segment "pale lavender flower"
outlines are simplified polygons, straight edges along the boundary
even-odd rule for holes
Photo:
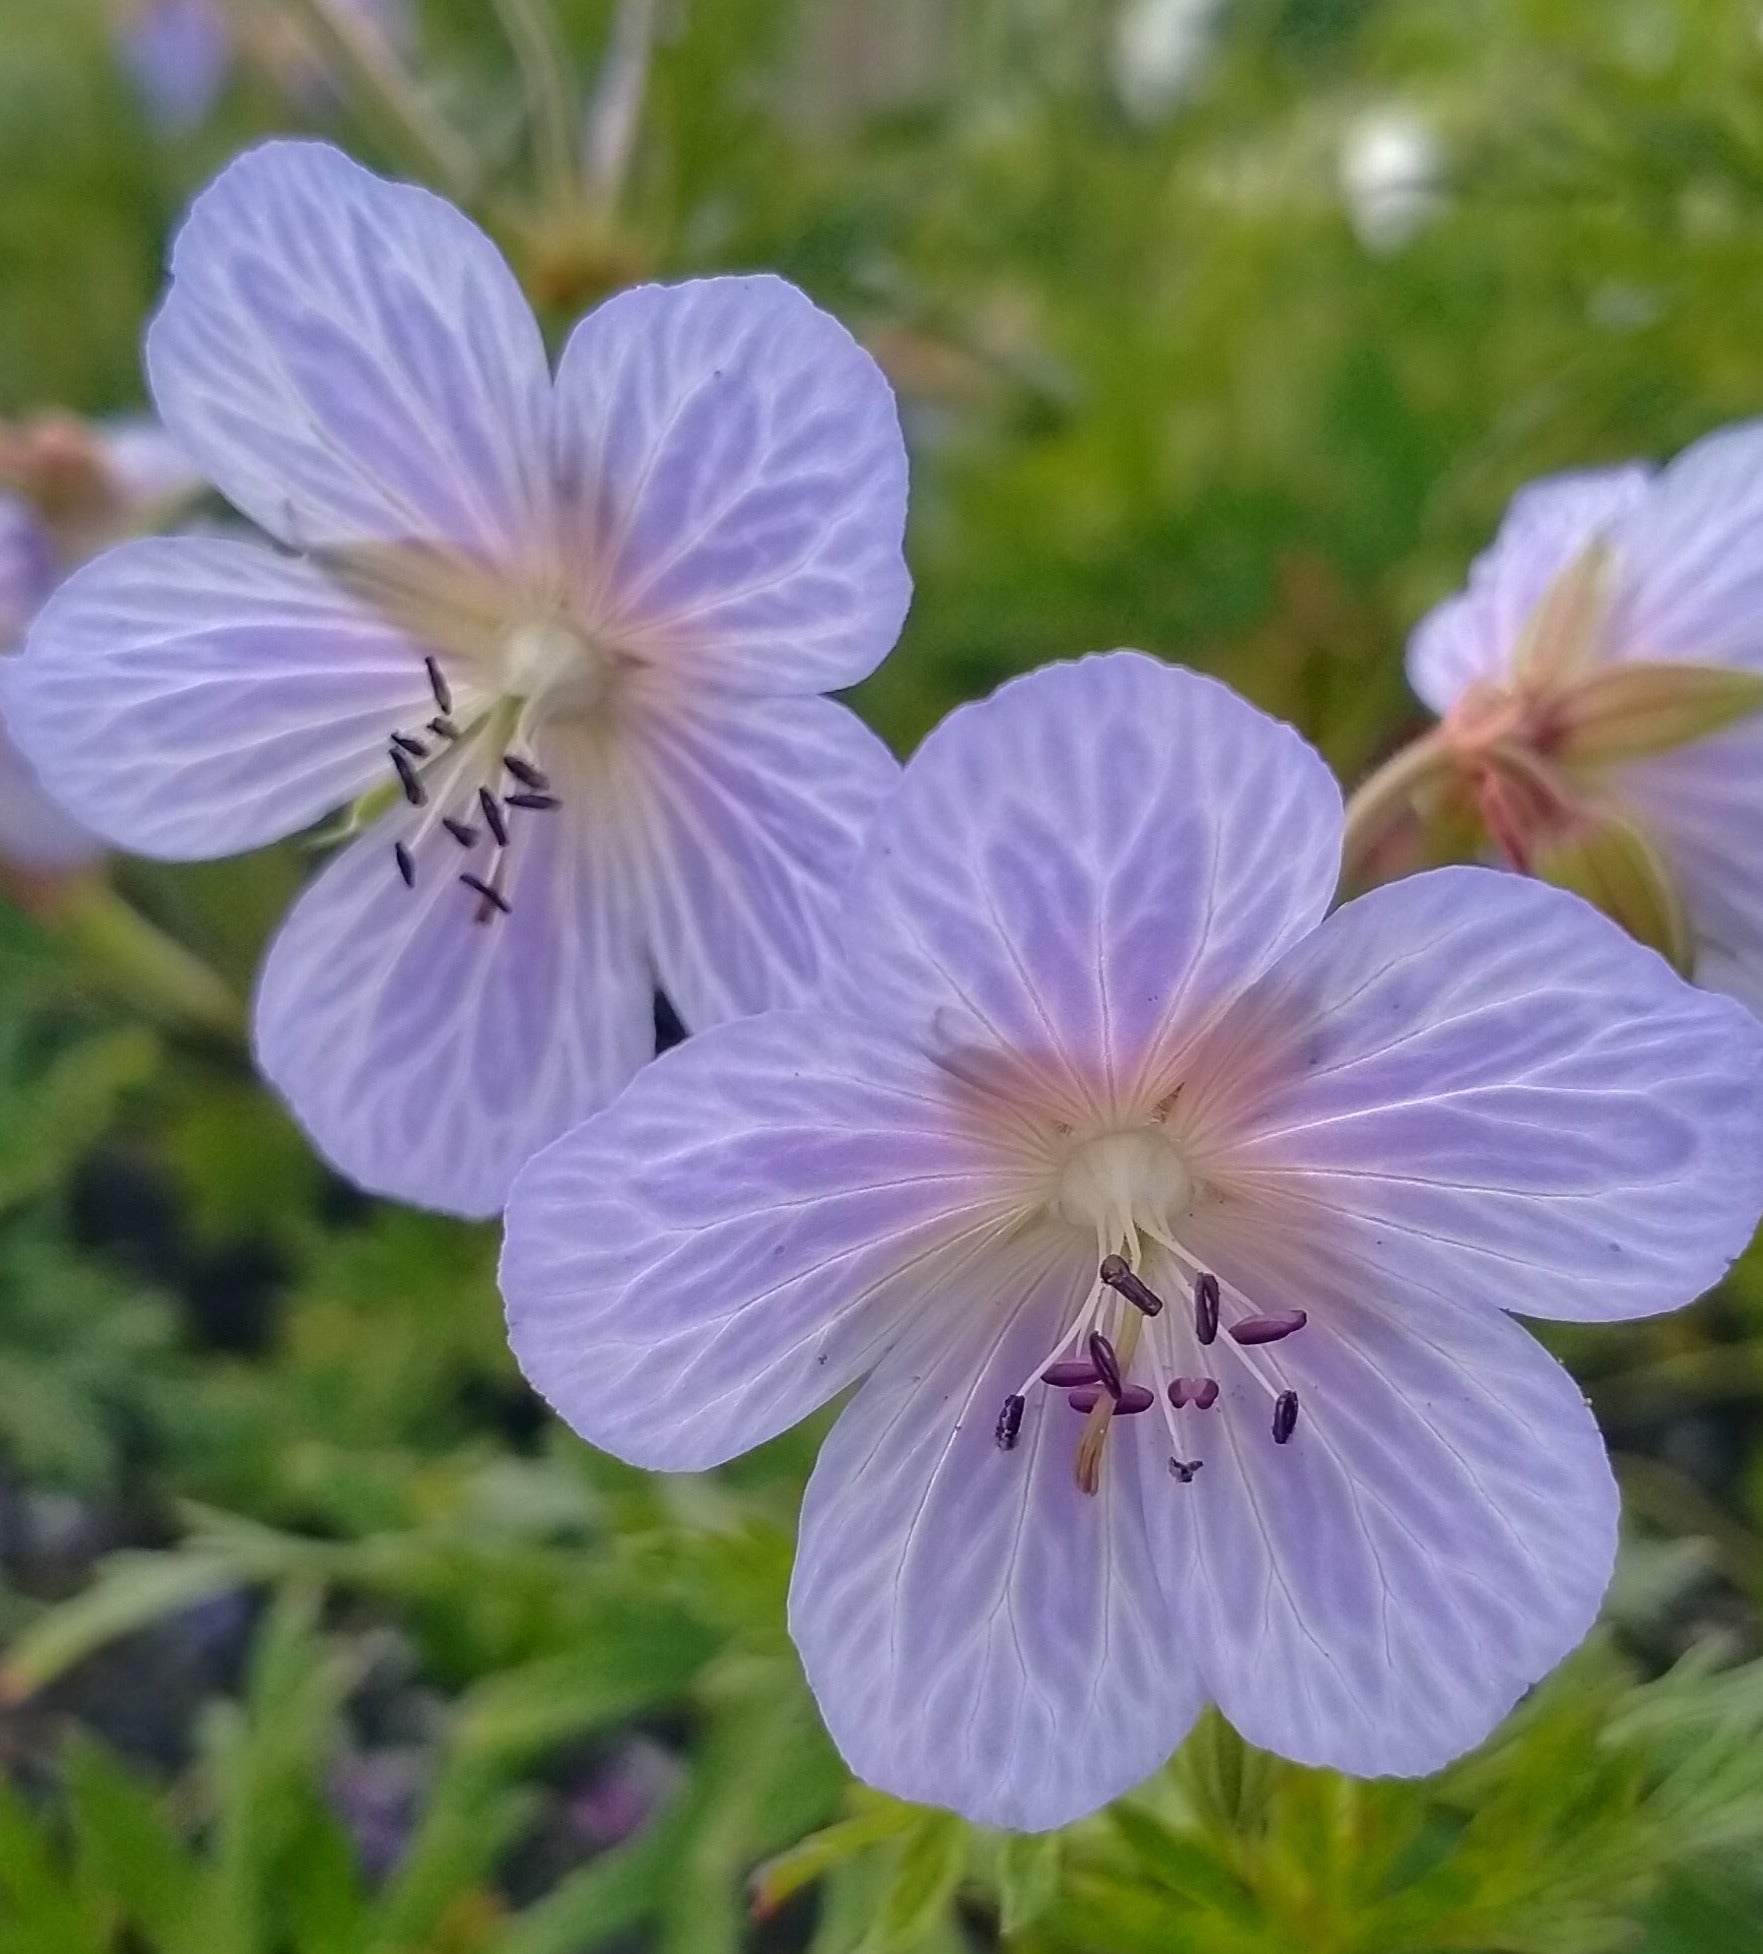
[[[269,953],[256,1005],[257,1057],[325,1153],[365,1187],[463,1213],[493,1212],[528,1154],[611,1097],[651,1054],[657,984],[692,1028],[796,998],[815,973],[831,902],[872,804],[895,779],[895,763],[852,713],[819,695],[863,678],[893,645],[909,598],[902,554],[907,467],[890,389],[845,330],[777,278],[725,278],[621,293],[576,327],[553,380],[537,324],[500,254],[464,216],[423,190],[384,182],[323,145],[272,144],[234,163],[198,201],[173,250],[173,286],[148,335],[148,372],[164,421],[229,499],[296,555],[225,538],[146,540],[113,552],[65,585],[39,621],[2,694],[18,738],[78,814],[120,845],[173,859],[234,853],[285,836],[363,794],[367,827],[301,898]]]
[[[313,96],[320,68],[314,52],[288,22],[267,9],[253,30],[258,47],[241,49],[246,23],[231,0],[121,0],[116,6],[116,41],[122,60],[151,117],[163,129],[177,134],[206,118],[241,51],[251,51],[297,96]],[[409,43],[413,25],[408,0],[338,0],[342,9],[395,47]]]
[[[1036,673],[957,713],[927,741],[871,828],[822,1000],[715,1030],[661,1059],[609,1109],[538,1156],[512,1190],[502,1275],[513,1342],[526,1373],[585,1438],[645,1467],[703,1469],[773,1435],[861,1378],[816,1465],[802,1515],[790,1624],[832,1734],[855,1771],[888,1791],[1009,1827],[1048,1828],[1097,1807],[1156,1768],[1209,1699],[1256,1745],[1360,1774],[1428,1772],[1473,1744],[1591,1625],[1613,1564],[1618,1498],[1595,1422],[1572,1378],[1505,1312],[1600,1321],[1680,1306],[1717,1279],[1747,1240],[1763,1200],[1763,1030],[1731,1001],[1692,989],[1578,898],[1472,867],[1408,878],[1327,915],[1342,836],[1339,791],[1313,750],[1214,682],[1124,652]]]
[[[1515,497],[1493,546],[1474,564],[1466,590],[1436,608],[1415,631],[1407,659],[1412,686],[1444,720],[1409,782],[1416,791],[1454,782],[1512,863],[1580,888],[1704,983],[1729,992],[1763,1014],[1763,422],[1726,429],[1697,443],[1657,473],[1639,464],[1560,476],[1536,483]]]
[[[102,851],[92,835],[61,812],[0,726],[0,860],[34,873],[52,873],[81,865]],[[54,586],[56,571],[54,542],[46,526],[24,499],[0,490],[0,655],[18,645],[30,620]]]

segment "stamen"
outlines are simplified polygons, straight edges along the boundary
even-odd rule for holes
[[[1172,1476],[1184,1484],[1191,1483],[1196,1473],[1201,1469],[1203,1461],[1199,1460],[1183,1461],[1171,1455],[1168,1461],[1168,1468]]]
[[[1025,1400],[1021,1395],[1012,1394],[1005,1399],[996,1424],[995,1433],[996,1443],[1001,1450],[1009,1451],[1016,1445],[1025,1408]]]
[[[508,840],[508,832],[502,808],[493,792],[486,786],[480,786],[478,797],[483,816],[498,846],[506,847]]]
[[[442,715],[449,715],[452,710],[453,700],[450,687],[437,659],[432,655],[427,655],[424,661],[427,674],[435,701]]]
[[[421,807],[427,803],[427,791],[418,777],[410,760],[398,747],[392,746],[389,756],[406,799],[412,806]]]
[[[1157,1316],[1164,1307],[1163,1301],[1140,1279],[1120,1255],[1110,1255],[1102,1261],[1099,1272],[1100,1280],[1149,1317]]]
[[[1101,1332],[1092,1332],[1088,1339],[1088,1348],[1091,1361],[1102,1386],[1116,1401],[1122,1397],[1124,1387],[1119,1362],[1114,1347]]]
[[[1304,1327],[1307,1322],[1307,1313],[1301,1309],[1248,1317],[1229,1327],[1229,1335],[1240,1345],[1252,1346],[1276,1342]]]
[[[492,909],[505,915],[512,914],[512,905],[503,893],[491,883],[471,873],[464,873],[458,878],[463,884],[475,892],[481,899],[478,920],[486,919],[488,911]]]
[[[1220,1291],[1217,1277],[1206,1270],[1196,1273],[1194,1285],[1195,1335],[1202,1347],[1213,1343],[1217,1335],[1219,1320]]]
[[[391,736],[392,744],[405,753],[419,759],[426,758],[429,750],[424,743],[408,735],[395,731]]]
[[[1216,1403],[1219,1393],[1219,1386],[1216,1380],[1209,1377],[1178,1376],[1172,1380],[1168,1388],[1171,1403],[1178,1409],[1191,1404],[1195,1409],[1208,1410]]]
[[[428,729],[444,740],[457,741],[460,736],[459,729],[450,717],[442,715],[430,719],[427,723]]]
[[[407,888],[414,888],[416,877],[414,861],[409,849],[402,842],[394,843],[394,855],[400,877]]]
[[[507,806],[530,810],[545,810],[554,809],[561,805],[559,798],[552,794],[534,791],[522,791],[508,794],[504,799]]]
[[[1099,1374],[1095,1366],[1086,1359],[1075,1358],[1055,1362],[1039,1373],[1042,1381],[1056,1388],[1079,1387],[1099,1382]]]
[[[1112,1397],[1112,1410],[1119,1415],[1135,1415],[1150,1409],[1155,1402],[1155,1394],[1146,1387],[1135,1384],[1125,1384],[1118,1393],[1106,1393],[1103,1385],[1096,1384],[1069,1391],[1067,1401],[1072,1409],[1082,1412],[1093,1411],[1106,1395]]]
[[[451,817],[443,816],[440,824],[460,846],[468,849],[476,844],[478,837],[478,831],[468,824]]]
[[[1298,1419],[1299,1401],[1297,1392],[1289,1389],[1280,1393],[1276,1400],[1272,1426],[1272,1435],[1276,1444],[1285,1445],[1292,1435]]]
[[[534,764],[512,753],[504,753],[503,764],[511,776],[524,787],[539,792],[547,791],[550,785],[548,778],[541,769]]]

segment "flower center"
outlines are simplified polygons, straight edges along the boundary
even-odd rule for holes
[[[1228,1352],[1242,1376],[1270,1399],[1272,1440],[1283,1447],[1296,1430],[1299,1397],[1274,1372],[1265,1348],[1305,1327],[1308,1315],[1300,1308],[1268,1313],[1200,1263],[1181,1243],[1180,1232],[1194,1205],[1195,1179],[1175,1141],[1162,1123],[1095,1135],[1072,1144],[1061,1160],[1045,1207],[1052,1216],[1091,1235],[1099,1253],[1095,1279],[1051,1349],[1004,1403],[997,1420],[996,1441],[1005,1452],[1017,1447],[1031,1400],[1056,1392],[1084,1420],[1077,1432],[1075,1481],[1086,1494],[1096,1494],[1111,1421],[1160,1409],[1171,1441],[1170,1476],[1191,1483],[1202,1462],[1189,1456],[1195,1435],[1176,1414],[1209,1412],[1219,1401],[1218,1356]]]
[[[1194,1191],[1192,1176],[1173,1141],[1161,1126],[1108,1132],[1079,1143],[1064,1161],[1051,1204],[1059,1217],[1112,1244],[1132,1239],[1141,1230],[1154,1236],[1171,1233],[1190,1210]]]
[[[506,696],[527,701],[550,717],[582,717],[594,711],[606,698],[614,666],[610,655],[565,616],[554,614],[521,621],[508,630],[502,645],[502,684]]]

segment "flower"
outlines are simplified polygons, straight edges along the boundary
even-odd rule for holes
[[[72,565],[130,528],[168,519],[200,492],[201,484],[155,425],[132,419],[94,427],[56,416],[0,432],[0,499],[0,658],[20,648],[30,623],[59,580]],[[97,838],[62,811],[0,726],[0,860],[34,875],[52,875],[83,867],[103,853]]]
[[[1432,124],[1410,109],[1391,103],[1368,110],[1351,123],[1343,138],[1339,161],[1340,184],[1353,228],[1363,248],[1377,256],[1391,255],[1411,243],[1437,214],[1442,204],[1443,149]]]
[[[17,739],[79,817],[120,845],[174,859],[235,853],[292,833],[359,795],[364,829],[299,900],[268,953],[255,1008],[258,1061],[328,1157],[366,1188],[466,1214],[492,1213],[527,1155],[610,1098],[652,1053],[657,984],[690,1027],[794,999],[815,975],[833,893],[895,763],[853,713],[818,695],[864,677],[893,645],[906,607],[904,453],[890,389],[846,331],[777,278],[727,278],[623,292],[576,326],[553,381],[537,324],[504,260],[468,219],[424,190],[382,182],[328,146],[276,142],[238,160],[197,202],[174,247],[171,290],[147,337],[149,380],[166,424],[224,494],[285,548],[214,536],[142,540],[107,554],[56,594],[0,690]]]
[[[164,130],[176,134],[197,125],[211,109],[237,56],[246,55],[280,82],[288,94],[308,101],[318,93],[323,59],[283,9],[259,19],[238,16],[229,0],[113,0],[114,31],[119,54],[152,119]],[[334,0],[343,22],[395,50],[409,44],[414,24],[408,0]]]
[[[1636,464],[1545,479],[1520,492],[1464,590],[1435,609],[1416,629],[1407,654],[1410,682],[1443,723],[1356,796],[1354,828],[1373,838],[1396,806],[1418,799],[1441,825],[1486,834],[1510,864],[1579,890],[1696,977],[1763,1012],[1763,483],[1763,423],[1727,429],[1696,444],[1658,473]]]
[[[822,998],[694,1038],[524,1169],[510,1197],[502,1275],[513,1345],[526,1374],[587,1440],[648,1468],[703,1469],[769,1437],[862,1378],[820,1454],[803,1509],[789,1620],[830,1731],[855,1771],[890,1792],[1017,1828],[1050,1828],[1095,1808],[1157,1767],[1209,1699],[1256,1745],[1360,1774],[1425,1773],[1472,1745],[1591,1625],[1613,1564],[1618,1499],[1594,1419],[1570,1376],[1505,1313],[1604,1321],[1678,1306],[1717,1280],[1763,1206],[1763,1028],[1730,1001],[1692,988],[1580,900],[1524,879],[1466,866],[1405,879],[1327,915],[1342,834],[1339,791],[1313,750],[1214,682],[1125,652],[1023,677],[931,735],[871,830]]]

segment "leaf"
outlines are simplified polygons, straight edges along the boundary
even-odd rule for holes
[[[962,1821],[944,1812],[922,1812],[902,1844],[874,1926],[864,1945],[863,1954],[907,1954],[943,1923],[966,1869],[974,1835]]]
[[[1051,1905],[1058,1892],[1062,1846],[1059,1833],[1009,1836],[1000,1849],[997,1873],[1001,1932],[1007,1937],[1022,1931],[1043,1915]]]

